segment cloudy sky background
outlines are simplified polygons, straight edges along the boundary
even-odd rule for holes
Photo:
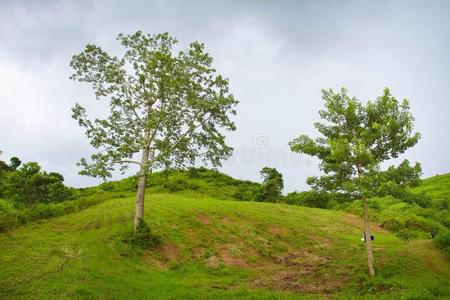
[[[99,114],[107,103],[95,102],[89,86],[68,80],[71,71],[68,65],[72,55],[81,51],[87,43],[94,43],[118,55],[121,49],[115,39],[117,33],[132,33],[138,30],[150,33],[169,32],[178,38],[182,48],[195,39],[204,42],[208,51],[213,55],[218,71],[230,79],[232,92],[240,102],[236,119],[237,131],[229,135],[229,142],[237,151],[221,170],[238,178],[259,180],[259,170],[264,166],[274,166],[284,174],[286,191],[306,189],[305,177],[318,174],[317,161],[304,156],[292,156],[287,143],[301,133],[316,134],[312,123],[318,120],[318,111],[322,105],[320,89],[347,87],[351,94],[364,101],[376,98],[387,85],[395,97],[410,99],[417,129],[423,136],[418,145],[402,157],[421,162],[425,176],[450,172],[450,1],[155,1],[12,1],[0,0],[0,150],[4,151],[3,159],[18,155],[23,161],[38,161],[46,170],[61,172],[70,186],[91,186],[100,180],[78,175],[77,161],[92,154],[92,150],[82,130],[70,116],[70,109],[76,101]]]

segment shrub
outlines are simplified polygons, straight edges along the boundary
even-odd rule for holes
[[[134,245],[144,249],[152,248],[158,245],[160,241],[158,237],[151,233],[151,230],[147,223],[144,220],[140,219],[139,223],[136,229],[127,233],[123,241],[126,243]]]
[[[418,230],[430,233],[430,232],[439,230],[440,226],[431,220],[419,217],[411,217],[405,221],[405,225],[406,227],[411,229]]]
[[[292,204],[301,206],[321,208],[329,208],[332,197],[331,195],[314,191],[307,191],[303,192],[293,192],[284,197],[281,201],[288,204]]]
[[[400,231],[405,229],[405,226],[399,221],[395,219],[391,218],[385,220],[381,223],[381,227],[392,232],[400,232]]]
[[[406,203],[413,204],[415,203],[421,207],[426,208],[430,206],[432,201],[431,202],[431,198],[425,194],[420,194],[406,193],[403,199]]]
[[[18,222],[17,215],[15,210],[11,203],[5,200],[1,199],[0,200],[0,232],[6,231],[14,227]]]
[[[444,253],[449,257],[450,257],[450,230],[443,230],[439,232],[435,238],[434,241],[437,246],[438,247],[443,250]]]

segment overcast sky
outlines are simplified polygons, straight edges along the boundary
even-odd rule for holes
[[[266,165],[276,167],[284,174],[286,191],[306,189],[305,177],[318,174],[317,161],[304,156],[292,156],[287,143],[302,133],[316,135],[312,122],[318,121],[318,111],[322,105],[320,89],[347,87],[351,94],[364,101],[376,98],[387,85],[398,99],[407,98],[411,104],[417,130],[421,132],[422,140],[402,157],[421,162],[425,177],[450,172],[450,1],[135,1],[56,1],[0,1],[0,146],[4,160],[16,155],[24,161],[38,161],[46,170],[61,172],[70,186],[91,186],[100,180],[79,175],[75,164],[82,157],[87,157],[93,152],[82,130],[72,118],[70,109],[76,101],[92,110],[100,111],[107,101],[96,103],[88,85],[68,80],[70,58],[88,43],[94,43],[109,51],[120,54],[120,48],[115,38],[118,33],[132,33],[138,30],[150,33],[168,32],[177,37],[181,48],[196,40],[203,42],[214,58],[217,71],[230,79],[232,92],[240,102],[236,119],[237,130],[228,136],[229,143],[235,148],[235,154],[220,170],[238,178],[259,180],[259,170]]]

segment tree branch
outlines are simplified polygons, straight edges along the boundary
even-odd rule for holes
[[[193,132],[198,128],[212,117],[212,114],[210,114],[206,119],[201,122],[196,126],[189,129],[187,131],[180,135],[180,136],[176,142],[165,151],[162,153],[160,153],[157,157],[150,161],[153,163],[159,159],[164,155],[165,155],[175,149],[185,137],[189,134]],[[203,114],[206,115],[207,113]],[[195,116],[194,119],[195,121]]]
[[[140,166],[141,164],[141,163],[136,161],[130,160],[121,160],[117,161],[112,161],[112,163],[116,163],[121,164],[127,163],[136,164]]]

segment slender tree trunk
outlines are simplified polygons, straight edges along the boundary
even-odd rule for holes
[[[136,230],[140,220],[143,219],[144,209],[144,201],[146,185],[146,181],[149,167],[148,165],[149,155],[149,146],[147,142],[149,138],[149,133],[147,130],[144,135],[145,145],[142,151],[141,164],[139,174],[139,179],[137,193],[137,199],[135,212],[134,225],[134,229]]]
[[[367,197],[363,196],[362,200],[363,200],[364,223],[365,243],[367,252],[368,266],[370,276],[375,276],[375,271],[373,265],[374,262],[372,244],[370,227],[368,213],[368,202]]]

